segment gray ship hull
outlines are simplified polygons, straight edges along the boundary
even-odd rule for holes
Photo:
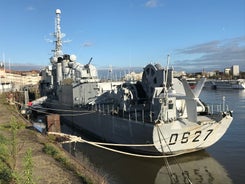
[[[126,147],[138,153],[158,154],[161,154],[155,147],[153,144],[153,133],[154,125],[147,123],[126,119],[119,118],[116,116],[112,116],[108,114],[104,114],[99,112],[88,111],[87,113],[78,114],[74,114],[70,116],[65,115],[61,117],[63,123],[90,134],[103,141],[110,143],[114,143],[127,145],[132,144],[141,144],[145,146],[130,147],[128,146]]]
[[[122,149],[121,145],[128,149],[132,150],[137,153],[152,155],[179,155],[204,149],[214,144],[225,134],[233,119],[230,113],[227,113],[222,115],[217,115],[217,122],[208,117],[198,116],[198,120],[199,124],[190,122],[186,120],[179,121],[177,120],[171,123],[162,123],[156,124],[138,121],[128,118],[124,118],[104,112],[91,110],[72,109],[68,110],[59,106],[60,110],[56,109],[55,113],[60,113],[62,122],[82,132],[86,132],[107,143],[115,143],[119,145],[116,149]]]

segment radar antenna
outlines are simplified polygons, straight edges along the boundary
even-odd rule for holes
[[[61,20],[61,11],[60,9],[56,9],[55,25],[55,29],[54,33],[51,33],[52,37],[53,35],[55,39],[53,40],[45,38],[46,41],[49,42],[55,43],[55,48],[52,50],[51,50],[53,53],[53,57],[50,58],[56,58],[55,61],[59,56],[60,58],[63,54],[62,48],[63,44],[64,43],[68,43],[72,41],[73,40],[64,40],[63,42],[62,37],[63,39],[66,35],[65,34],[61,32],[61,28],[60,24]]]
[[[54,54],[54,57],[58,57],[57,58],[62,55],[62,37],[66,36],[65,35],[61,33],[60,21],[60,17],[61,11],[60,9],[56,9],[56,13],[55,26],[55,30],[54,35],[55,39],[54,43],[55,41],[55,50],[53,50]]]

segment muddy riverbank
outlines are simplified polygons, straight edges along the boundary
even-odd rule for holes
[[[38,184],[45,183],[59,184],[63,183],[67,184],[72,183],[74,184],[79,183],[107,183],[104,176],[92,166],[88,163],[84,163],[79,162],[73,157],[60,147],[61,146],[53,141],[45,135],[43,135],[33,129],[30,122],[26,121],[20,116],[17,113],[15,106],[7,104],[5,96],[1,94],[0,101],[0,146],[3,153],[0,160],[1,169],[0,170],[0,183],[21,183],[29,177],[33,182]],[[32,154],[28,156],[28,152]]]

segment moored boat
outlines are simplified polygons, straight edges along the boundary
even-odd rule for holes
[[[216,89],[245,89],[245,80],[243,79],[239,79],[235,80],[207,80],[204,86],[205,88]]]
[[[179,80],[173,77],[173,69],[168,67],[163,67],[159,64],[149,64],[143,68],[142,80],[137,82],[111,81],[100,81],[95,67],[91,63],[91,59],[87,64],[83,65],[77,62],[75,55],[62,54],[61,46],[60,15],[61,11],[56,9],[56,46],[54,55],[50,60],[52,64],[41,71],[42,79],[40,84],[41,94],[48,97],[43,103],[45,107],[52,111],[61,115],[62,121],[83,131],[89,132],[104,141],[124,145],[137,152],[158,155],[177,155],[204,149],[212,145],[216,142],[224,135],[232,121],[232,112],[222,108],[218,113],[211,113],[208,106],[198,98],[205,82],[204,77],[197,83],[194,89],[191,89],[186,79]]]

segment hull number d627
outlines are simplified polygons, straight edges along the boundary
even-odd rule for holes
[[[179,141],[183,144],[188,142],[190,141],[194,142],[205,141],[210,135],[213,131],[213,129],[210,129],[206,131],[200,131],[202,130],[197,131],[193,134],[192,134],[189,132],[184,132],[181,137],[181,134],[179,135],[178,133],[172,134],[171,135],[169,141],[169,145],[173,145],[176,144],[177,141]],[[205,136],[202,140],[201,138],[201,135],[204,134],[205,134]],[[181,138],[180,140],[180,136]]]

